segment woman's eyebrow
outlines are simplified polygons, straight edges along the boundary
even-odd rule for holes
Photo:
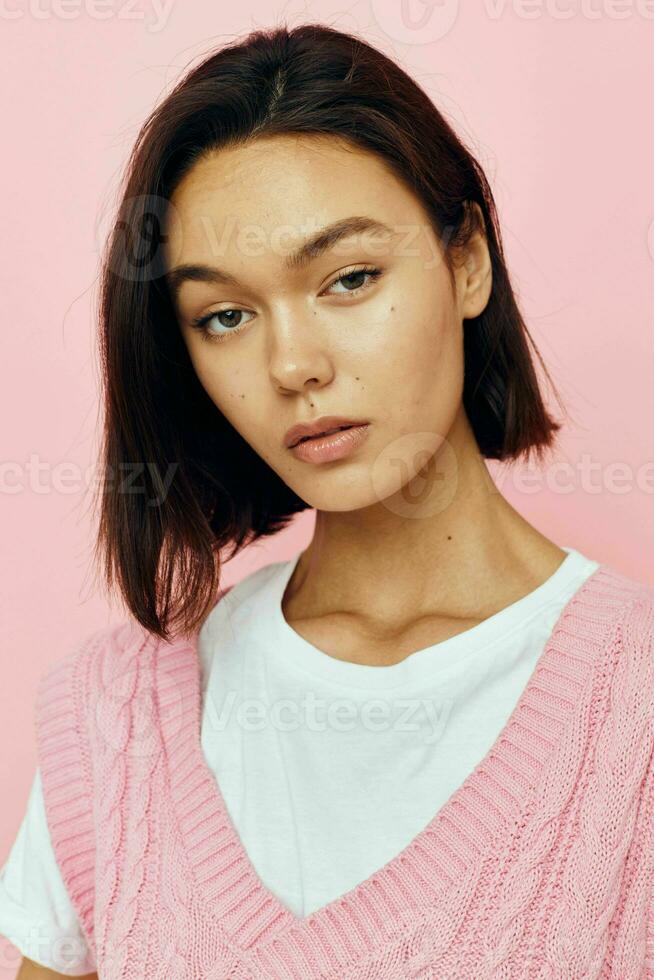
[[[322,254],[342,239],[353,234],[369,231],[385,232],[392,236],[393,230],[384,222],[365,216],[352,216],[329,224],[301,244],[299,248],[285,258],[285,267],[290,270],[296,270]],[[193,263],[176,266],[165,277],[174,296],[178,294],[182,284],[186,281],[195,281],[236,286],[240,284],[238,279],[220,268],[203,264]]]

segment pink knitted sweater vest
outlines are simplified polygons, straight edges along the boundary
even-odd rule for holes
[[[305,918],[297,918],[259,879],[232,824],[200,743],[201,698],[195,634],[162,643],[131,620],[95,631],[42,674],[36,705],[37,739],[48,822],[58,863],[97,963],[100,980],[316,980],[427,980],[607,978],[637,980],[654,979],[654,590],[602,564],[568,601],[513,712],[488,753],[423,830],[397,856],[356,887]]]

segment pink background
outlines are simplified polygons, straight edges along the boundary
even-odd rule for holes
[[[478,156],[494,188],[512,276],[531,331],[570,414],[552,462],[527,484],[519,482],[526,468],[489,465],[503,492],[527,519],[553,539],[654,585],[654,449],[652,444],[654,340],[654,142],[650,120],[654,80],[654,1],[604,0],[452,3],[326,3],[249,3],[237,22],[213,4],[178,1],[160,10],[144,0],[108,4],[8,1],[0,15],[5,84],[3,89],[2,384],[2,536],[5,557],[0,567],[3,637],[0,731],[3,807],[0,816],[0,862],[4,860],[21,820],[36,761],[32,711],[37,678],[47,664],[65,653],[79,636],[122,615],[101,592],[91,561],[93,534],[89,472],[97,447],[98,395],[94,317],[99,246],[106,231],[119,173],[143,118],[184,69],[212,48],[255,27],[315,20],[358,33],[394,57],[423,85]],[[289,556],[310,540],[313,512],[301,516],[292,531],[239,557],[226,570],[227,585],[262,564]],[[14,976],[17,952],[1,940],[0,975]]]

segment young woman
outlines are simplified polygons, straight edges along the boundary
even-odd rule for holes
[[[216,53],[189,74],[148,118],[133,150],[103,268],[101,316],[106,412],[99,542],[108,583],[117,584],[130,613],[118,626],[97,630],[43,674],[35,707],[39,763],[25,819],[3,871],[0,928],[25,954],[20,978],[93,973],[102,978],[262,978],[275,979],[654,977],[654,593],[650,587],[549,538],[523,518],[495,488],[483,460],[544,456],[559,426],[543,406],[524,323],[510,285],[491,191],[480,167],[426,95],[397,65],[359,39],[317,24],[258,32]],[[271,536],[307,507],[317,512],[310,546],[219,591],[221,562],[257,539]]]

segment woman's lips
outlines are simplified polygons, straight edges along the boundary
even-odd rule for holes
[[[290,449],[294,456],[303,461],[317,463],[329,462],[347,457],[357,449],[368,435],[370,424],[366,423],[359,425],[354,425],[326,435],[317,436],[302,440]]]

